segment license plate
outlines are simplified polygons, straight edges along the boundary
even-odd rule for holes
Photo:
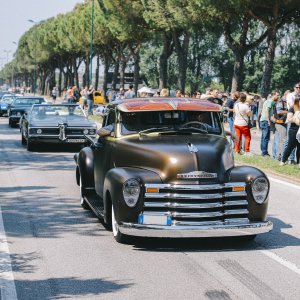
[[[170,217],[166,216],[152,215],[140,215],[139,222],[140,224],[155,225],[170,225],[171,221]]]
[[[83,143],[87,140],[83,139],[67,139],[67,142],[70,143]]]

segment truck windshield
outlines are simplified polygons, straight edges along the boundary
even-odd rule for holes
[[[155,128],[156,132],[160,131],[162,132],[171,130],[189,133],[221,134],[222,132],[221,124],[219,118],[218,113],[207,111],[150,111],[146,112],[121,112],[121,129],[122,135],[126,135],[135,134],[141,132],[153,132],[151,129]]]

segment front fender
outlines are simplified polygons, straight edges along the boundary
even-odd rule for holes
[[[77,158],[77,164],[79,172],[79,176],[81,176],[82,184],[83,188],[95,188],[94,173],[94,159],[93,150],[89,147],[84,147],[79,153],[77,157],[74,157],[75,161]]]
[[[142,169],[134,168],[114,168],[109,171],[106,175],[104,183],[103,193],[104,205],[104,214],[106,219],[108,213],[110,208],[110,199],[114,208],[115,217],[118,222],[137,222],[138,216],[143,209],[144,189],[144,183],[162,183],[162,181],[158,174],[152,171]],[[132,208],[128,207],[125,202],[123,196],[123,183],[132,178],[139,180],[141,189],[140,196],[138,202],[136,206]]]
[[[265,173],[258,169],[254,167],[248,166],[238,166],[240,167],[235,167],[231,169],[228,173],[229,178],[229,182],[245,182],[246,184],[247,199],[248,203],[249,219],[251,221],[266,221],[269,197],[269,190],[265,202],[261,204],[257,204],[254,199],[252,193],[252,185],[255,179],[259,177],[265,177],[268,181],[270,188],[270,183]]]

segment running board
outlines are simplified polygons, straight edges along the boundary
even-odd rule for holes
[[[96,215],[97,217],[102,219],[104,218],[103,207],[103,200],[97,194],[94,189],[85,189],[84,194],[85,194],[84,197],[90,207]]]

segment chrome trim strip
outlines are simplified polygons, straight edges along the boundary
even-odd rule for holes
[[[224,192],[224,197],[234,197],[238,196],[240,197],[247,196],[247,195],[246,191],[241,191],[243,192]]]
[[[170,202],[144,202],[144,207],[149,208],[176,208],[195,209],[199,209],[216,208],[223,207],[223,205],[221,202],[211,203],[182,203],[174,202],[176,203]]]
[[[234,200],[230,201],[226,201],[224,202],[224,206],[239,206],[248,205],[248,204],[247,200]]]
[[[210,194],[188,194],[168,193],[145,193],[145,198],[154,199],[152,198],[165,199],[193,199],[197,200],[206,199],[216,199],[224,197],[222,193]]]
[[[123,223],[119,224],[119,229],[121,233],[132,236],[149,237],[181,238],[189,238],[212,237],[242,236],[253,235],[264,233],[268,232],[272,230],[273,226],[272,222],[268,221],[263,222],[253,222],[242,224],[215,225],[201,226],[176,226],[154,225],[144,225],[133,223]]]
[[[229,215],[236,215],[243,214],[247,214],[250,212],[246,209],[238,209],[234,210],[225,210],[224,212],[224,216]]]
[[[145,188],[157,188],[161,190],[168,189],[176,190],[180,189],[185,190],[210,190],[219,189],[230,188],[238,186],[242,186],[244,187],[246,186],[245,182],[231,182],[229,183],[220,184],[202,185],[191,185],[163,184],[145,184]]]

